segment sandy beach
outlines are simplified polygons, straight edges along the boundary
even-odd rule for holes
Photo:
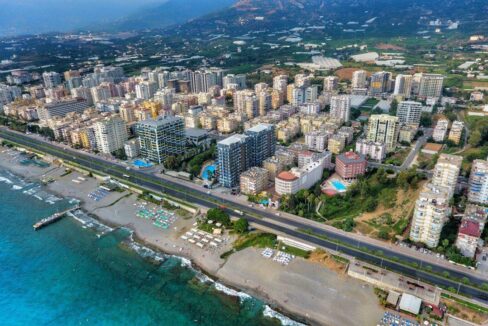
[[[223,245],[213,249],[201,249],[180,238],[184,234],[194,227],[195,217],[180,217],[166,230],[155,227],[150,220],[142,219],[135,215],[143,207],[154,209],[155,205],[139,200],[136,194],[126,192],[112,192],[98,202],[89,198],[88,194],[98,188],[99,180],[83,176],[86,180],[79,183],[72,181],[83,175],[77,172],[65,174],[65,168],[53,166],[44,168],[33,165],[20,165],[17,151],[0,149],[0,167],[31,180],[50,178],[55,181],[46,186],[51,192],[80,200],[85,211],[92,214],[106,224],[114,226],[125,226],[133,230],[137,239],[154,248],[166,253],[188,258],[203,271],[223,283],[242,290],[266,301],[273,307],[285,313],[303,318],[308,323],[316,325],[375,325],[383,313],[371,286],[339,274],[320,265],[300,258],[294,258],[289,265],[285,266],[263,257],[258,249],[250,248],[232,255],[226,260],[221,259],[220,255],[231,248],[235,236],[223,235]]]

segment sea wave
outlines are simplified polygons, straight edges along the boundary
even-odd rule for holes
[[[253,299],[252,298],[249,294],[239,291],[237,291],[226,286],[218,282],[215,282],[214,285],[215,289],[226,294],[230,296],[239,297],[240,301],[242,302],[249,299]]]
[[[18,185],[13,185],[12,188],[14,190],[19,190],[23,189],[23,187]]]
[[[77,221],[82,224],[82,226],[92,229],[96,231],[97,237],[100,237],[108,233],[113,231],[114,229],[106,225],[91,217],[87,214],[81,210],[78,210],[74,212],[70,212],[67,214]]]
[[[305,324],[300,323],[293,320],[274,310],[270,307],[266,305],[263,311],[263,315],[267,317],[272,318],[278,319],[283,326],[305,326]]]
[[[241,303],[247,300],[254,299],[250,295],[244,292],[232,289],[214,280],[198,269],[194,267],[190,259],[184,257],[173,255],[169,255],[161,253],[145,246],[133,239],[133,230],[125,227],[131,233],[126,241],[129,247],[142,257],[147,259],[151,259],[158,262],[161,262],[170,257],[180,260],[181,266],[191,269],[195,274],[195,276],[200,282],[205,283],[212,284],[216,290],[230,296],[239,298]],[[79,210],[73,213],[67,213],[84,226],[88,226],[93,229],[93,225],[96,224],[98,228],[105,228],[113,232],[114,229],[89,216],[81,210]],[[277,319],[283,326],[300,326],[304,325],[289,318],[265,305],[263,312],[264,316]]]
[[[14,182],[9,179],[5,177],[0,176],[0,182],[2,182],[8,184],[14,184],[12,183]]]

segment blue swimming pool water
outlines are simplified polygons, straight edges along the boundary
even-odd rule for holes
[[[342,191],[346,191],[347,189],[347,188],[344,184],[337,180],[333,180],[332,182],[331,180],[332,185],[336,190],[341,192]]]
[[[133,163],[134,166],[141,168],[148,168],[153,166],[153,164],[152,163],[141,160],[135,160]]]
[[[216,169],[214,165],[208,165],[204,170],[202,174],[202,179],[207,180],[209,179],[209,171],[213,174],[214,174]]]

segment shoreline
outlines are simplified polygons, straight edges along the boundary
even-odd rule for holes
[[[45,186],[46,190],[53,195],[78,200],[83,214],[108,228],[125,228],[131,231],[134,243],[162,255],[174,256],[194,270],[204,279],[216,284],[216,290],[231,296],[244,297],[252,296],[263,303],[263,316],[278,318],[283,325],[335,325],[376,324],[383,314],[373,290],[372,286],[338,273],[318,263],[297,257],[287,267],[261,255],[262,249],[250,248],[234,253],[225,260],[220,258],[220,254],[230,249],[237,236],[226,234],[222,237],[223,244],[215,249],[201,249],[183,240],[181,236],[194,227],[195,218],[177,214],[177,219],[166,231],[155,227],[152,222],[136,216],[140,209],[155,209],[155,205],[138,200],[135,194],[127,191],[119,192],[112,192],[100,201],[88,200],[88,195],[99,186],[99,181],[94,178],[86,177],[86,173],[73,172],[69,174],[65,173],[64,167],[56,165],[44,169],[36,166],[27,166],[18,164],[18,151],[0,149],[0,168],[28,181],[50,178],[56,181]],[[346,306],[355,305],[355,314],[350,314]],[[82,176],[87,180],[80,183],[71,181]]]
[[[304,316],[293,313],[277,303],[266,293],[253,288],[240,286],[237,282],[225,278],[219,277],[209,271],[203,266],[193,257],[169,248],[163,248],[148,241],[140,235],[137,229],[127,225],[121,224],[105,218],[87,208],[86,201],[78,197],[72,198],[79,201],[80,210],[89,217],[97,221],[101,224],[114,230],[120,228],[124,228],[130,230],[131,234],[131,241],[162,255],[174,257],[180,260],[189,268],[196,272],[204,275],[208,280],[199,280],[202,282],[208,282],[222,286],[228,290],[216,288],[216,290],[229,296],[242,298],[253,297],[263,302],[264,307],[263,316],[276,319],[283,325],[320,325],[320,322],[308,319]],[[0,169],[4,169],[18,178],[29,183],[37,183],[42,184],[39,176],[22,174],[19,170],[13,168],[9,168],[0,163]],[[73,197],[66,197],[66,195],[52,188],[47,185],[42,185],[49,193],[64,199],[70,199]],[[84,223],[79,218],[71,216],[72,214],[67,215],[81,226]],[[267,308],[271,309],[270,314],[265,315]],[[51,167],[48,171],[55,169]]]
[[[178,252],[170,252],[152,244],[142,238],[137,234],[137,230],[132,229],[129,226],[121,225],[105,219],[93,213],[86,211],[83,205],[83,201],[80,200],[80,210],[81,210],[90,217],[98,221],[104,225],[114,229],[121,228],[129,229],[132,233],[132,241],[133,241],[158,253],[174,257],[181,260],[186,260],[190,262],[190,268],[198,273],[199,272],[203,274],[210,279],[212,283],[218,283],[232,290],[255,298],[261,301],[273,311],[279,314],[293,322],[308,325],[320,325],[319,322],[307,319],[306,317],[295,314],[286,310],[286,308],[274,302],[267,293],[251,288],[242,287],[238,285],[233,281],[221,278],[209,272],[197,263],[192,257],[188,257]],[[55,195],[62,196],[61,194],[55,192]],[[230,296],[230,294],[223,292]]]

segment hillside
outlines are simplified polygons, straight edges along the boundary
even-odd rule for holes
[[[264,30],[274,32],[295,27],[308,27],[313,26],[317,30],[325,30],[328,35],[347,34],[365,34],[372,36],[411,35],[429,27],[430,21],[440,20],[440,26],[446,28],[452,22],[459,21],[459,30],[466,32],[482,32],[488,30],[488,20],[486,16],[488,9],[488,3],[484,0],[469,0],[463,1],[449,0],[304,0],[240,0],[232,7],[196,20],[180,26],[178,32],[188,35],[222,33],[233,35],[240,35],[255,31],[260,31]]]
[[[149,29],[159,29],[178,24],[186,23],[189,20],[209,14],[229,7],[235,3],[235,0],[169,0],[164,3],[147,7],[120,19],[114,21],[107,24],[102,24],[94,28],[95,30],[106,31],[123,31]]]

